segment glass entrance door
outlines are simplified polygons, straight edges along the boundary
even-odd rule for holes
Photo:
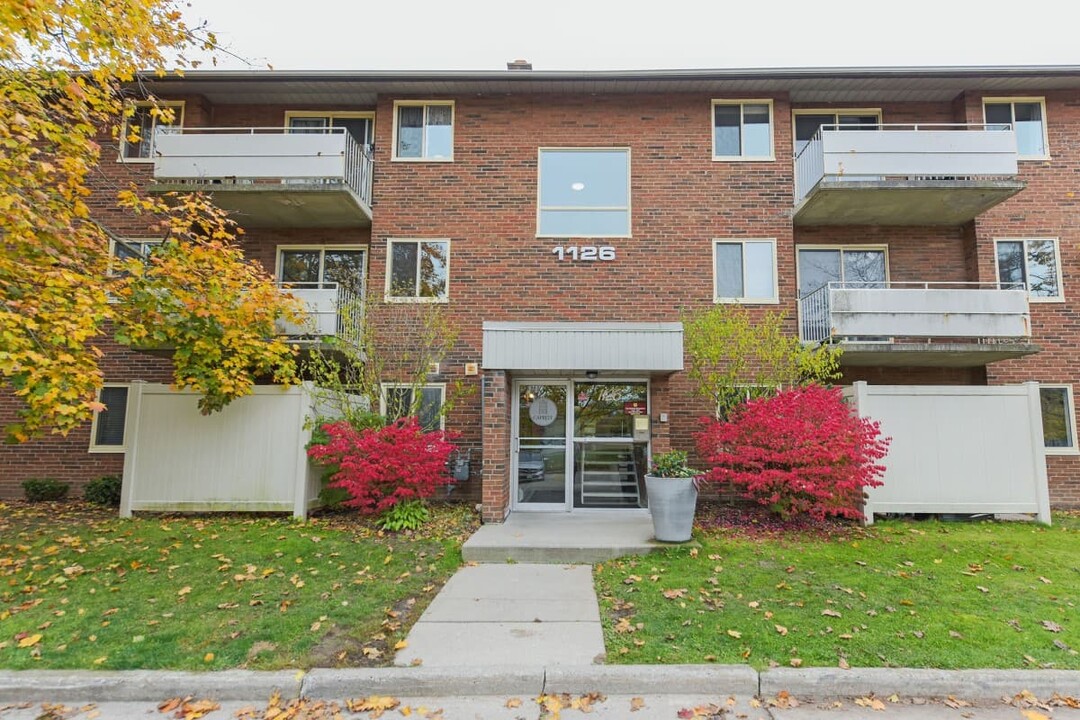
[[[648,417],[648,385],[644,382],[575,382],[574,387],[574,473],[573,508],[642,508],[647,506],[644,479],[648,457],[648,432],[634,432],[635,416]]]
[[[517,383],[513,424],[513,437],[515,482],[512,491],[513,507],[517,510],[530,510],[563,511],[567,509],[568,492],[567,488],[571,465],[568,450],[569,413],[568,396],[571,386],[569,382]]]

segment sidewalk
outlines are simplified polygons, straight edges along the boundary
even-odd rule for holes
[[[452,576],[407,635],[407,647],[396,653],[395,664],[399,666],[418,664],[429,667],[473,665],[484,666],[526,665],[531,666],[586,665],[603,661],[604,645],[598,605],[593,585],[591,566],[585,565],[485,564],[464,567]]]
[[[1080,671],[952,671],[891,669],[843,670],[830,668],[769,670],[759,673],[747,666],[594,666],[524,667],[391,668],[265,672],[233,671],[198,673],[132,671],[128,672],[44,671],[0,672],[0,720],[34,720],[41,718],[75,720],[119,720],[179,717],[158,712],[158,704],[175,696],[214,700],[221,706],[204,715],[212,720],[236,718],[238,709],[264,710],[273,691],[279,689],[284,703],[293,698],[335,702],[344,710],[347,698],[392,697],[399,705],[383,717],[520,719],[547,718],[537,698],[555,696],[559,705],[588,705],[588,717],[641,719],[686,717],[758,720],[851,720],[855,718],[1015,720],[1080,720],[1080,708],[1011,706],[1001,701],[1027,691],[1045,702],[1055,693],[1080,695]],[[46,714],[42,703],[66,705],[67,712]],[[562,718],[586,718],[581,709],[562,709]],[[262,718],[262,712],[238,717]]]

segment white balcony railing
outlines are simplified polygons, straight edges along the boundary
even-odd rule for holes
[[[888,124],[869,129],[838,125],[823,125],[795,158],[795,204],[799,204],[822,180],[881,180],[897,178],[911,180],[969,180],[985,178],[1004,179],[1017,175],[1017,150],[1015,132],[1008,125],[952,124]]]
[[[1026,338],[1031,336],[1028,294],[1023,285],[991,283],[891,282],[887,283],[832,282],[800,298],[800,335],[803,342],[819,342],[849,338],[871,338],[878,340],[895,337],[916,338]]]
[[[305,315],[300,323],[279,322],[279,332],[292,338],[314,340],[330,337],[335,337],[355,347],[360,347],[362,329],[363,311],[361,294],[355,290],[340,284],[311,282],[305,283],[283,282],[277,285],[282,291],[302,302],[305,307]]]
[[[248,184],[274,181],[300,187],[306,184],[340,184],[347,188],[367,207],[371,206],[373,161],[369,148],[360,144],[341,127],[299,131],[277,127],[270,128],[161,128],[154,138],[154,179],[163,182],[190,182]]]

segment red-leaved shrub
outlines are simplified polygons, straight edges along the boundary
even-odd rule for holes
[[[860,518],[864,488],[880,486],[885,467],[877,463],[887,454],[889,439],[880,437],[879,423],[858,416],[843,400],[839,390],[814,385],[783,390],[774,396],[750,401],[736,408],[727,421],[702,418],[703,429],[695,434],[698,454],[711,468],[705,476],[711,482],[731,482],[744,496],[766,506],[784,519],[802,513],[819,520],[829,515]]]
[[[408,417],[390,423],[383,427],[358,430],[344,420],[321,426],[329,438],[327,443],[309,446],[308,455],[316,462],[336,469],[327,486],[345,489],[351,497],[342,503],[365,514],[384,511],[403,501],[432,496],[438,487],[451,481],[445,464],[455,448],[445,432],[424,432],[415,417]]]

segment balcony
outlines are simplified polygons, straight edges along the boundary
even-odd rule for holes
[[[1040,348],[1030,343],[1031,327],[1027,290],[1014,284],[973,283],[893,282],[887,283],[832,282],[800,299],[800,337],[806,343],[842,343],[841,364],[849,366],[906,366],[973,367],[1035,353]]]
[[[335,338],[355,348],[361,347],[363,309],[361,294],[350,288],[334,283],[277,283],[280,290],[300,301],[305,306],[305,314],[300,323],[290,323],[279,319],[278,330],[292,341],[304,344],[324,343],[328,338]]]
[[[235,214],[235,219],[244,227],[305,228],[370,227],[373,163],[370,150],[356,142],[343,128],[329,128],[315,132],[297,132],[279,128],[186,128],[181,131],[160,129],[154,138],[154,185],[149,189],[159,192],[211,192],[217,205]]]
[[[898,125],[888,124],[867,130],[835,125],[823,126],[795,158],[795,225],[962,225],[1022,190],[1025,184],[1018,180],[1016,133],[1001,126],[936,124]]]

